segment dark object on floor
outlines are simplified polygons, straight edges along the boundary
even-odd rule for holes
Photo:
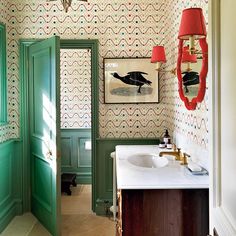
[[[61,176],[61,192],[64,192],[68,194],[68,195],[72,195],[71,194],[70,186],[73,185],[75,187],[77,185],[76,182],[76,174],[70,173],[63,173]]]

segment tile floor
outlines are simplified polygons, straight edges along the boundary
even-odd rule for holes
[[[91,210],[91,186],[87,185],[80,185],[72,189],[72,196],[62,195],[62,236],[115,236],[115,223],[110,219],[106,217],[96,216]],[[16,216],[1,235],[2,236],[51,236],[47,231],[37,220],[31,213],[27,213],[22,216]]]
[[[106,217],[96,216],[91,210],[91,186],[87,185],[83,185],[72,189],[72,196],[62,195],[62,236],[93,236],[115,236],[115,223],[110,219]]]

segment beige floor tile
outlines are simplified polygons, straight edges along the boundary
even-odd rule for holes
[[[62,196],[62,236],[115,236],[115,222],[111,220],[106,217],[96,216],[91,210],[91,185],[85,185],[83,186],[77,186],[76,188],[72,188],[72,196],[65,196],[67,195]]]
[[[51,236],[51,234],[42,226],[40,222],[37,222],[34,226],[31,231],[28,235],[29,236]]]
[[[88,214],[92,213],[91,208],[91,187],[86,185],[87,186],[79,186],[75,188],[72,188],[72,196],[62,195],[61,202],[61,211],[63,215],[76,214]]]
[[[16,216],[7,227],[2,234],[0,234],[2,236],[24,236],[28,234],[37,221],[37,220],[31,213],[27,213],[21,216]]]
[[[79,215],[63,215],[62,218],[62,236],[67,236],[65,235],[72,236],[114,236],[115,234],[115,223],[106,217],[97,216],[92,214],[87,214],[85,215],[81,214]]]

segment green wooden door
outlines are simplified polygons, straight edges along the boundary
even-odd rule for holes
[[[31,169],[31,208],[32,212],[52,235],[60,235],[60,149],[60,94],[59,90],[60,64],[60,38],[56,36],[46,40],[32,44],[29,48],[29,99],[30,143]]]

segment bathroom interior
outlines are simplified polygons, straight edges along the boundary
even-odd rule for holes
[[[225,156],[232,156],[235,150],[233,141],[226,143],[226,136],[234,140],[232,135],[226,132],[227,128],[236,129],[231,117],[235,117],[236,112],[232,104],[232,98],[236,84],[230,80],[233,74],[233,65],[227,59],[233,57],[235,33],[226,28],[234,16],[235,2],[228,0],[223,4],[217,0],[144,0],[132,1],[116,0],[110,3],[102,0],[61,0],[0,0],[0,52],[1,58],[0,91],[0,235],[84,235],[129,235],[194,236],[207,235],[236,236],[236,209],[232,197],[236,190],[227,184],[235,177],[233,169],[235,160],[223,161]],[[186,35],[180,36],[184,9],[199,8],[203,15],[206,29],[204,37],[196,38],[189,42]],[[54,70],[47,70],[50,80],[33,65],[47,43],[51,46],[44,55],[52,55],[49,60]],[[44,106],[46,92],[42,95],[42,117],[40,111],[41,100],[35,97],[41,90],[35,84],[34,78],[41,78],[44,82],[38,85],[46,86],[51,93],[46,99],[50,105]],[[127,69],[130,80],[125,82],[115,76],[115,67],[119,64]],[[185,74],[198,71],[198,82],[189,85],[184,83]],[[131,69],[148,83],[133,85]],[[77,187],[70,183],[64,190],[63,179],[67,173],[75,179]],[[39,147],[44,156],[38,158],[36,141],[42,133],[43,144]],[[40,124],[48,119],[53,122],[45,128]],[[164,48],[161,60],[155,52]],[[189,56],[187,61],[182,60],[186,49]],[[228,83],[215,82],[223,76]],[[169,143],[163,143],[167,129]],[[135,93],[134,97],[127,96],[127,92]],[[196,47],[191,52],[192,41]],[[39,134],[35,139],[33,131]],[[109,92],[114,85],[113,94]]]
[[[77,212],[84,213],[91,213],[91,199],[92,195],[91,190],[91,148],[92,150],[91,141],[91,50],[88,48],[64,49],[60,48],[60,92],[61,122],[60,126],[61,130],[61,158],[61,189],[62,195],[61,204],[62,224],[67,225],[71,220],[67,215],[77,214]],[[70,184],[65,185],[65,181],[71,181],[71,178],[75,179],[72,190]]]

